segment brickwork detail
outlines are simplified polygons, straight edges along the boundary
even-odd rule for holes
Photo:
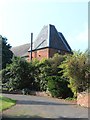
[[[77,104],[84,107],[90,107],[90,93],[86,93],[82,92],[84,93],[78,93],[77,96]]]
[[[48,59],[48,58],[53,56],[57,51],[56,50],[52,50],[51,52],[50,48],[47,48],[38,50],[32,52],[32,59],[38,58],[36,59],[41,60],[44,58]],[[28,53],[28,57],[29,55],[28,61],[30,61],[30,57],[31,55],[29,51]]]
[[[44,58],[49,59],[47,58],[53,57],[55,53],[64,54],[68,52],[57,50],[58,49],[49,48],[45,48],[43,49],[37,50],[32,52],[32,59],[36,59],[35,58],[39,60],[42,60]],[[28,57],[29,55],[28,61],[30,61],[30,57],[31,55],[29,51],[28,53]]]

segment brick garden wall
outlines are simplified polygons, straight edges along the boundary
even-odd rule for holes
[[[89,93],[81,92],[83,93],[78,93],[77,96],[77,104],[84,107],[90,107],[90,93]]]

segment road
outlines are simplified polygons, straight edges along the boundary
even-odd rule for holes
[[[88,109],[77,105],[76,104],[68,103],[68,102],[57,99],[45,97],[33,96],[27,95],[23,95],[7,94],[3,94],[4,96],[17,100],[17,101],[16,105],[7,110],[3,111],[3,118],[34,118],[32,119],[37,118],[39,118],[39,119],[40,120],[40,118],[50,118],[58,120],[58,119],[63,120],[73,120],[77,118],[77,119],[81,118],[80,120],[88,120],[85,118],[88,118]]]

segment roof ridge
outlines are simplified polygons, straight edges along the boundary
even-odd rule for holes
[[[13,48],[20,47],[21,46],[31,44],[29,43],[25,43],[27,44],[22,44],[17,46],[11,47]]]

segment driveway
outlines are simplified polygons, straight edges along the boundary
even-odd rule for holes
[[[42,97],[26,95],[22,95],[8,94],[3,94],[4,96],[17,100],[17,104],[9,109],[4,111],[3,112],[2,114],[3,118],[18,118],[20,119],[18,120],[22,120],[19,118],[29,118],[30,120],[30,118],[34,119],[35,118],[39,118],[39,119],[40,120],[40,118],[47,118],[49,119],[50,118],[58,120],[60,119],[61,120],[76,120],[76,118],[80,119],[80,120],[84,119],[82,120],[88,120],[85,118],[88,118],[88,109],[83,107],[78,106],[74,104],[63,101],[58,99],[59,100],[52,98]]]

